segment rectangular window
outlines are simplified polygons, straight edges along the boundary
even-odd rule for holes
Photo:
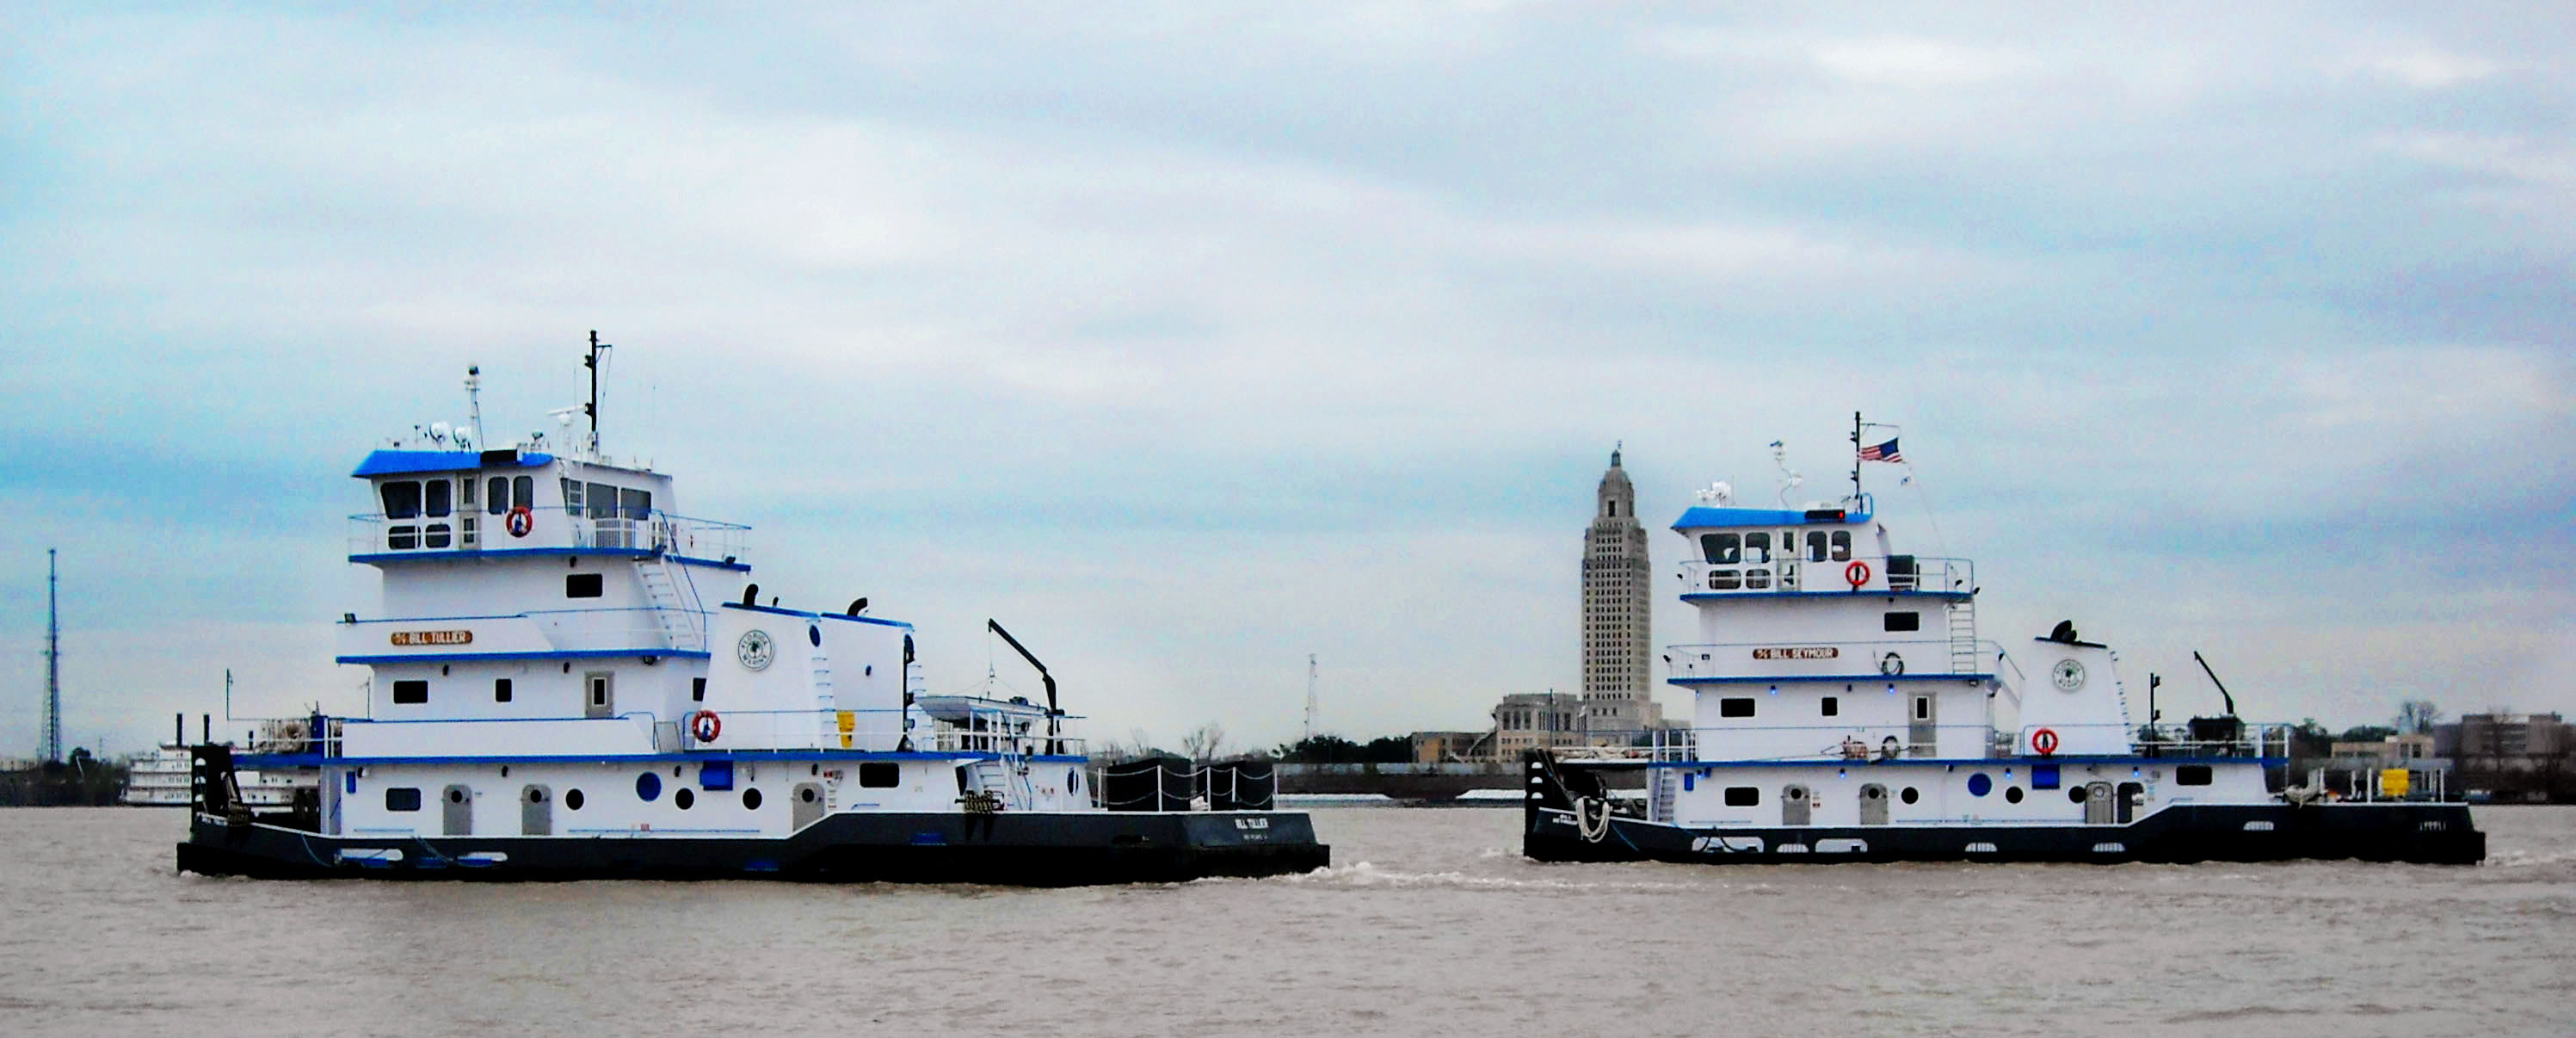
[[[452,528],[446,523],[430,523],[423,527],[422,543],[424,548],[447,548],[452,546]],[[442,483],[433,485],[445,485]]]
[[[494,701],[498,703],[507,703],[512,701],[513,695],[513,680],[508,678],[499,678],[494,680]]]
[[[1890,632],[1914,632],[1920,629],[1920,612],[1906,612],[1888,612],[1883,615],[1884,630]]]
[[[1830,540],[1830,561],[1847,561],[1851,556],[1850,532],[1846,530],[1831,531]]]
[[[1821,701],[1821,716],[1830,717],[1838,716],[1839,710],[1839,704],[1838,697],[1832,696],[1824,696]]]
[[[416,786],[385,789],[385,809],[390,812],[415,812],[420,810],[422,801],[420,790]]]
[[[579,514],[583,508],[583,482],[566,478],[560,480],[565,509],[570,514]]]
[[[534,508],[533,477],[519,476],[512,479],[512,507]]]
[[[1819,562],[1826,561],[1829,555],[1828,540],[1826,531],[1808,531],[1805,536],[1808,561]]]
[[[652,509],[652,496],[649,491],[621,489],[619,493],[619,511],[628,519],[644,519],[649,517]]]
[[[1730,718],[1755,716],[1755,700],[1750,697],[1731,697],[1720,700],[1720,717]]]
[[[613,518],[618,502],[618,491],[614,486],[602,483],[589,483],[585,497],[588,517],[594,519]]]
[[[383,500],[385,515],[388,519],[415,519],[420,513],[421,487],[418,481],[392,481],[382,484],[380,492]]]
[[[705,698],[707,678],[703,677],[692,678],[692,702],[703,702]]]
[[[1759,788],[1747,786],[1726,787],[1724,794],[1724,804],[1729,807],[1749,807],[1758,806],[1760,798]]]
[[[2175,777],[2178,785],[2189,786],[2207,786],[2213,784],[2213,769],[2207,765],[2181,765],[2176,768]]]
[[[477,490],[477,481],[469,475],[458,479],[459,510],[470,512],[476,504]]]
[[[1929,720],[1931,715],[1931,705],[1932,701],[1929,696],[1915,696],[1913,702],[1915,720]]]
[[[604,582],[602,573],[573,573],[566,576],[566,598],[601,598],[604,593]]]
[[[1734,564],[1740,560],[1740,539],[1735,533],[1714,533],[1702,535],[1701,540],[1705,561],[1715,564]]]
[[[508,477],[494,476],[487,480],[487,497],[486,510],[488,514],[499,515],[510,509],[509,494],[510,481]]]
[[[900,772],[898,764],[890,762],[868,762],[859,764],[858,772],[860,785],[865,788],[892,788],[900,785]]]
[[[1751,532],[1743,535],[1743,554],[1746,562],[1756,564],[1766,563],[1770,561],[1771,538],[1769,532]]]
[[[452,484],[449,480],[443,478],[426,481],[424,485],[425,493],[424,514],[434,518],[449,516],[452,511]]]
[[[393,683],[392,700],[395,704],[426,704],[428,697],[428,682],[424,680],[398,680]]]

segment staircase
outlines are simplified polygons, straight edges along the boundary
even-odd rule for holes
[[[670,648],[676,651],[705,651],[705,637],[699,612],[696,607],[693,584],[684,588],[685,573],[671,562],[667,555],[658,554],[633,560],[642,586]]]
[[[1979,673],[1979,665],[1973,598],[1950,603],[1947,608],[1947,618],[1951,674]]]
[[[1670,822],[1673,817],[1677,786],[1680,780],[1678,770],[1669,768],[1653,769],[1654,787],[1649,815],[1649,821]]]

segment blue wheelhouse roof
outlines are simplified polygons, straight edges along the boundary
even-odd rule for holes
[[[1822,525],[1865,524],[1871,520],[1870,513],[1863,511],[1846,511],[1842,509],[1821,509],[1814,512],[1778,509],[1762,509],[1700,506],[1688,509],[1671,527],[1675,530],[1733,527],[1775,527],[1785,525]]]
[[[501,451],[378,449],[370,453],[351,475],[360,478],[387,475],[473,470],[491,467],[536,467],[552,464],[553,458],[549,454]]]

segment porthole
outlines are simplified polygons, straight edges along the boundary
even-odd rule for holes
[[[465,790],[461,787],[450,787],[446,792],[446,798],[449,803],[462,803],[465,799]]]
[[[1917,803],[1920,797],[1918,789],[1910,786],[1904,788],[1900,794],[1900,798],[1903,803],[1911,805]]]
[[[762,796],[759,790],[755,788],[744,790],[741,797],[743,805],[746,809],[757,809],[761,804]]]
[[[2018,804],[2023,801],[2024,795],[2022,789],[2018,787],[2008,787],[2005,793],[2005,798],[2008,803]]]
[[[661,791],[661,782],[657,774],[650,772],[639,774],[635,784],[636,794],[641,801],[651,802],[657,799]]]
[[[819,793],[813,788],[810,786],[798,789],[798,795],[800,800],[807,803],[814,803],[817,799]]]
[[[530,786],[526,791],[527,802],[533,804],[544,802],[545,793],[542,787]]]
[[[674,791],[674,806],[682,810],[687,810],[693,807],[695,798],[694,791],[684,787]]]
[[[585,798],[583,793],[578,789],[571,789],[564,794],[562,801],[567,809],[576,811],[582,808]]]
[[[1972,796],[1983,797],[1992,791],[1992,781],[1990,777],[1982,773],[1971,774],[1966,785],[1967,790]]]
[[[809,625],[809,643],[815,646],[820,647],[821,638],[818,625]]]
[[[2076,785],[2068,787],[2068,797],[2070,802],[2079,804],[2084,803],[2087,797],[2086,788],[2082,785]]]

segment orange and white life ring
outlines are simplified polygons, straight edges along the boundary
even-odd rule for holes
[[[515,538],[523,538],[531,532],[533,527],[533,509],[529,506],[521,505],[512,508],[508,513],[505,522],[508,532]]]
[[[2058,735],[2051,728],[2041,727],[2032,731],[2030,738],[2031,748],[2041,756],[2053,755],[2059,747],[2060,741]]]
[[[1844,575],[1847,582],[1856,590],[1867,583],[1870,579],[1872,574],[1871,568],[1865,561],[1853,560],[1845,568]]]
[[[721,733],[722,723],[720,717],[712,710],[700,710],[690,715],[689,722],[691,734],[698,743],[713,743]]]

